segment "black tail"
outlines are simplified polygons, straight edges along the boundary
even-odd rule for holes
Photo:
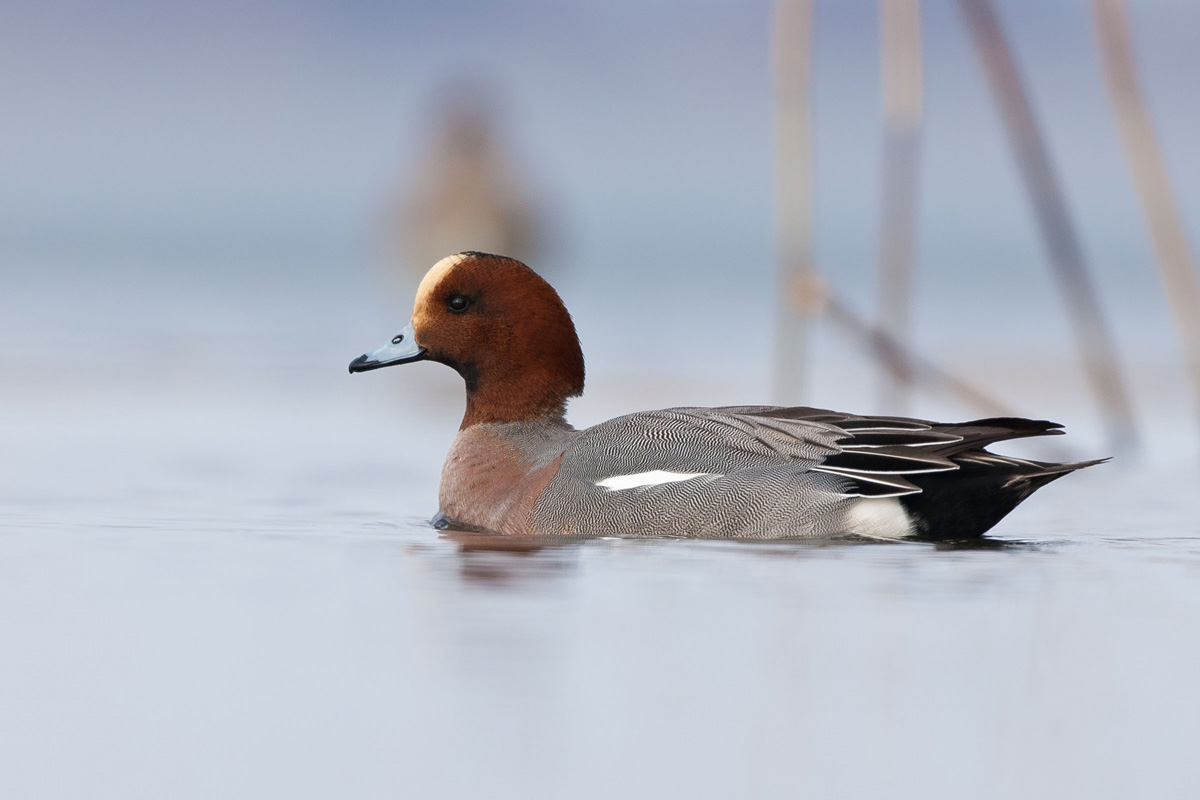
[[[1047,463],[993,454],[985,449],[989,444],[1013,439],[1063,434],[1062,426],[1053,422],[1020,418],[991,418],[956,424],[932,424],[933,432],[961,437],[959,441],[929,448],[933,452],[948,459],[958,466],[957,470],[904,476],[921,492],[904,495],[899,498],[912,518],[920,536],[931,539],[963,539],[981,536],[1039,488],[1070,472],[1108,460],[1067,463]]]
[[[993,454],[985,449],[991,443],[1022,438],[1063,434],[1062,425],[1048,421],[1019,418],[990,418],[961,423],[945,423],[897,417],[862,417],[808,407],[786,408],[768,407],[751,412],[758,416],[805,420],[841,428],[840,451],[825,457],[813,470],[834,474],[848,482],[845,493],[861,497],[897,497],[913,520],[918,536],[929,539],[968,539],[982,535],[1036,490],[1063,475],[1109,459],[1069,463],[1046,463]]]
[[[1046,463],[1006,457],[979,450],[951,458],[961,466],[958,471],[912,476],[908,479],[920,488],[922,492],[901,496],[900,501],[909,513],[920,537],[932,539],[963,539],[977,537],[986,532],[1036,490],[1066,474],[1107,460],[1066,463]]]

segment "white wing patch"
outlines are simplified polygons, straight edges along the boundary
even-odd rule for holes
[[[689,480],[701,477],[718,477],[717,473],[682,473],[660,470],[653,470],[634,474],[611,476],[596,482],[594,485],[614,491],[618,491]]]

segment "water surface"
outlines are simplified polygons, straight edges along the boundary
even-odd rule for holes
[[[1191,751],[1200,739],[1200,494],[1193,466],[1120,461],[1066,478],[1037,494],[994,530],[1002,546],[958,549],[922,544],[771,543],[606,539],[499,548],[432,530],[437,472],[462,402],[452,381],[414,394],[403,387],[441,379],[431,366],[369,382],[319,370],[269,373],[199,362],[183,370],[122,366],[66,371],[20,363],[29,377],[8,393],[0,477],[0,794],[10,797],[471,797],[781,797],[1189,797],[1200,791],[1200,768]]]

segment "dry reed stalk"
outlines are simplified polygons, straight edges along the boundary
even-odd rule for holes
[[[957,0],[998,107],[1031,202],[1039,228],[1075,334],[1081,358],[1104,419],[1111,446],[1116,452],[1129,451],[1136,443],[1136,431],[1130,398],[1118,366],[1115,345],[1106,325],[1079,240],[1011,50],[990,0]]]

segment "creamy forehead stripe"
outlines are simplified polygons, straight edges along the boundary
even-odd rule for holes
[[[460,254],[455,254],[444,258],[437,262],[426,274],[420,283],[417,292],[417,299],[421,298],[434,289],[446,274],[465,257]]]
[[[660,470],[652,470],[646,472],[624,475],[611,476],[596,482],[595,485],[613,491],[617,491],[689,480],[700,477],[717,476],[717,473],[682,473]]]

